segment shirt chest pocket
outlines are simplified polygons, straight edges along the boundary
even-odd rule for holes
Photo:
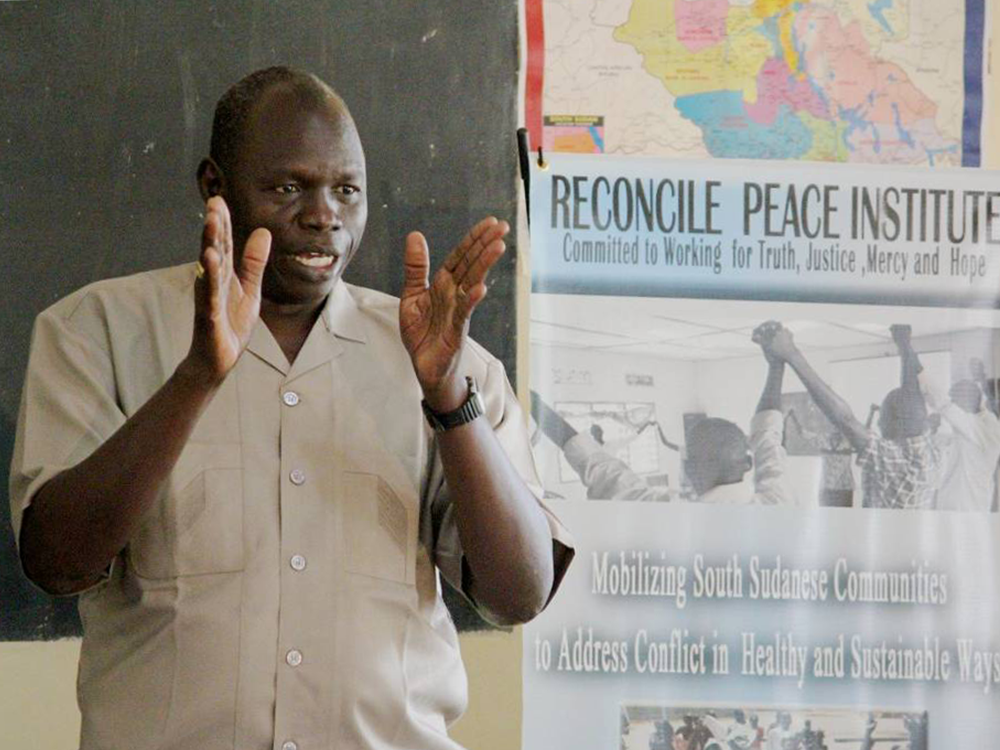
[[[340,523],[347,571],[397,583],[413,585],[415,581],[416,538],[419,502],[415,491],[405,492],[398,491],[381,476],[376,474],[347,471],[342,476],[342,502],[339,506],[341,517]]]
[[[235,443],[204,443],[190,441],[179,458],[165,490],[144,518],[139,530],[130,543],[129,554],[136,573],[141,577],[155,579],[240,571],[244,568],[243,485],[241,446]]]

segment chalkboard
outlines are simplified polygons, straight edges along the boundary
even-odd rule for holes
[[[0,2],[0,248],[4,262],[2,297],[5,343],[0,349],[0,446],[4,483],[0,514],[0,640],[50,639],[80,633],[73,600],[53,600],[30,587],[19,572],[10,524],[6,482],[32,323],[37,313],[66,294],[92,281],[191,260],[197,255],[201,207],[195,183],[196,166],[207,150],[214,104],[229,85],[255,69],[281,63],[313,71],[341,92],[356,119],[368,157],[369,221],[361,249],[345,277],[350,281],[397,294],[401,286],[401,240],[413,228],[426,232],[435,264],[479,217],[490,213],[514,221],[516,205],[517,0],[477,3],[320,0],[225,3],[189,2],[42,2]],[[514,241],[491,278],[491,292],[473,320],[473,335],[502,360],[514,378]],[[476,627],[479,619],[449,598],[461,626]]]

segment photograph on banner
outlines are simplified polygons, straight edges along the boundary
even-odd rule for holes
[[[622,725],[621,750],[835,750],[878,750],[927,750],[928,717],[925,711],[920,713],[838,707],[786,708],[744,706],[672,706],[638,703],[622,705]]]
[[[1000,352],[1000,316],[991,311],[730,301],[534,294],[531,302],[532,406],[535,450],[547,498],[630,500],[992,512],[997,510],[996,471],[1000,445],[995,358]],[[808,364],[813,387],[833,394],[818,404],[793,367],[774,353],[774,334],[782,336],[783,354]]]

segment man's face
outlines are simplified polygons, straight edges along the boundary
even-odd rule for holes
[[[689,750],[690,746],[690,741],[684,738],[679,734],[674,734],[672,742],[672,746],[673,750]]]
[[[224,195],[232,212],[234,243],[239,253],[251,231],[262,226],[271,232],[272,244],[262,292],[266,300],[281,304],[318,304],[328,295],[357,251],[367,220],[366,178],[364,156],[358,134],[349,116],[334,103],[305,100],[295,92],[277,87],[265,93],[257,104],[234,165],[228,170]]]
[[[976,414],[981,410],[982,400],[982,393],[978,385],[972,381],[965,380],[955,383],[950,389],[949,394],[952,401],[963,410],[972,414]]]

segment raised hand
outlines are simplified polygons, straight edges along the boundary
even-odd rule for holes
[[[206,203],[206,215],[202,235],[199,262],[202,270],[195,282],[195,310],[194,333],[189,357],[210,382],[220,382],[233,367],[248,342],[259,315],[263,274],[270,253],[271,235],[266,229],[256,229],[248,239],[238,266],[234,256],[231,219],[227,205],[221,197],[215,195]]]
[[[760,345],[769,363],[780,362],[788,362],[798,351],[791,331],[778,322],[769,321],[755,328],[752,338],[754,342]]]
[[[429,279],[430,260],[426,240],[420,232],[413,232],[407,235],[404,260],[405,276],[399,311],[401,336],[426,399],[435,408],[448,409],[457,407],[453,398],[465,399],[465,385],[455,383],[455,373],[465,341],[472,312],[487,293],[485,280],[490,269],[505,251],[504,237],[509,231],[508,223],[489,217],[477,223],[447,257],[439,270]]]
[[[752,341],[761,346],[765,358],[769,364],[780,364],[784,361],[778,357],[771,351],[771,347],[775,334],[782,329],[781,324],[773,320],[769,320],[757,326],[752,333]]]

